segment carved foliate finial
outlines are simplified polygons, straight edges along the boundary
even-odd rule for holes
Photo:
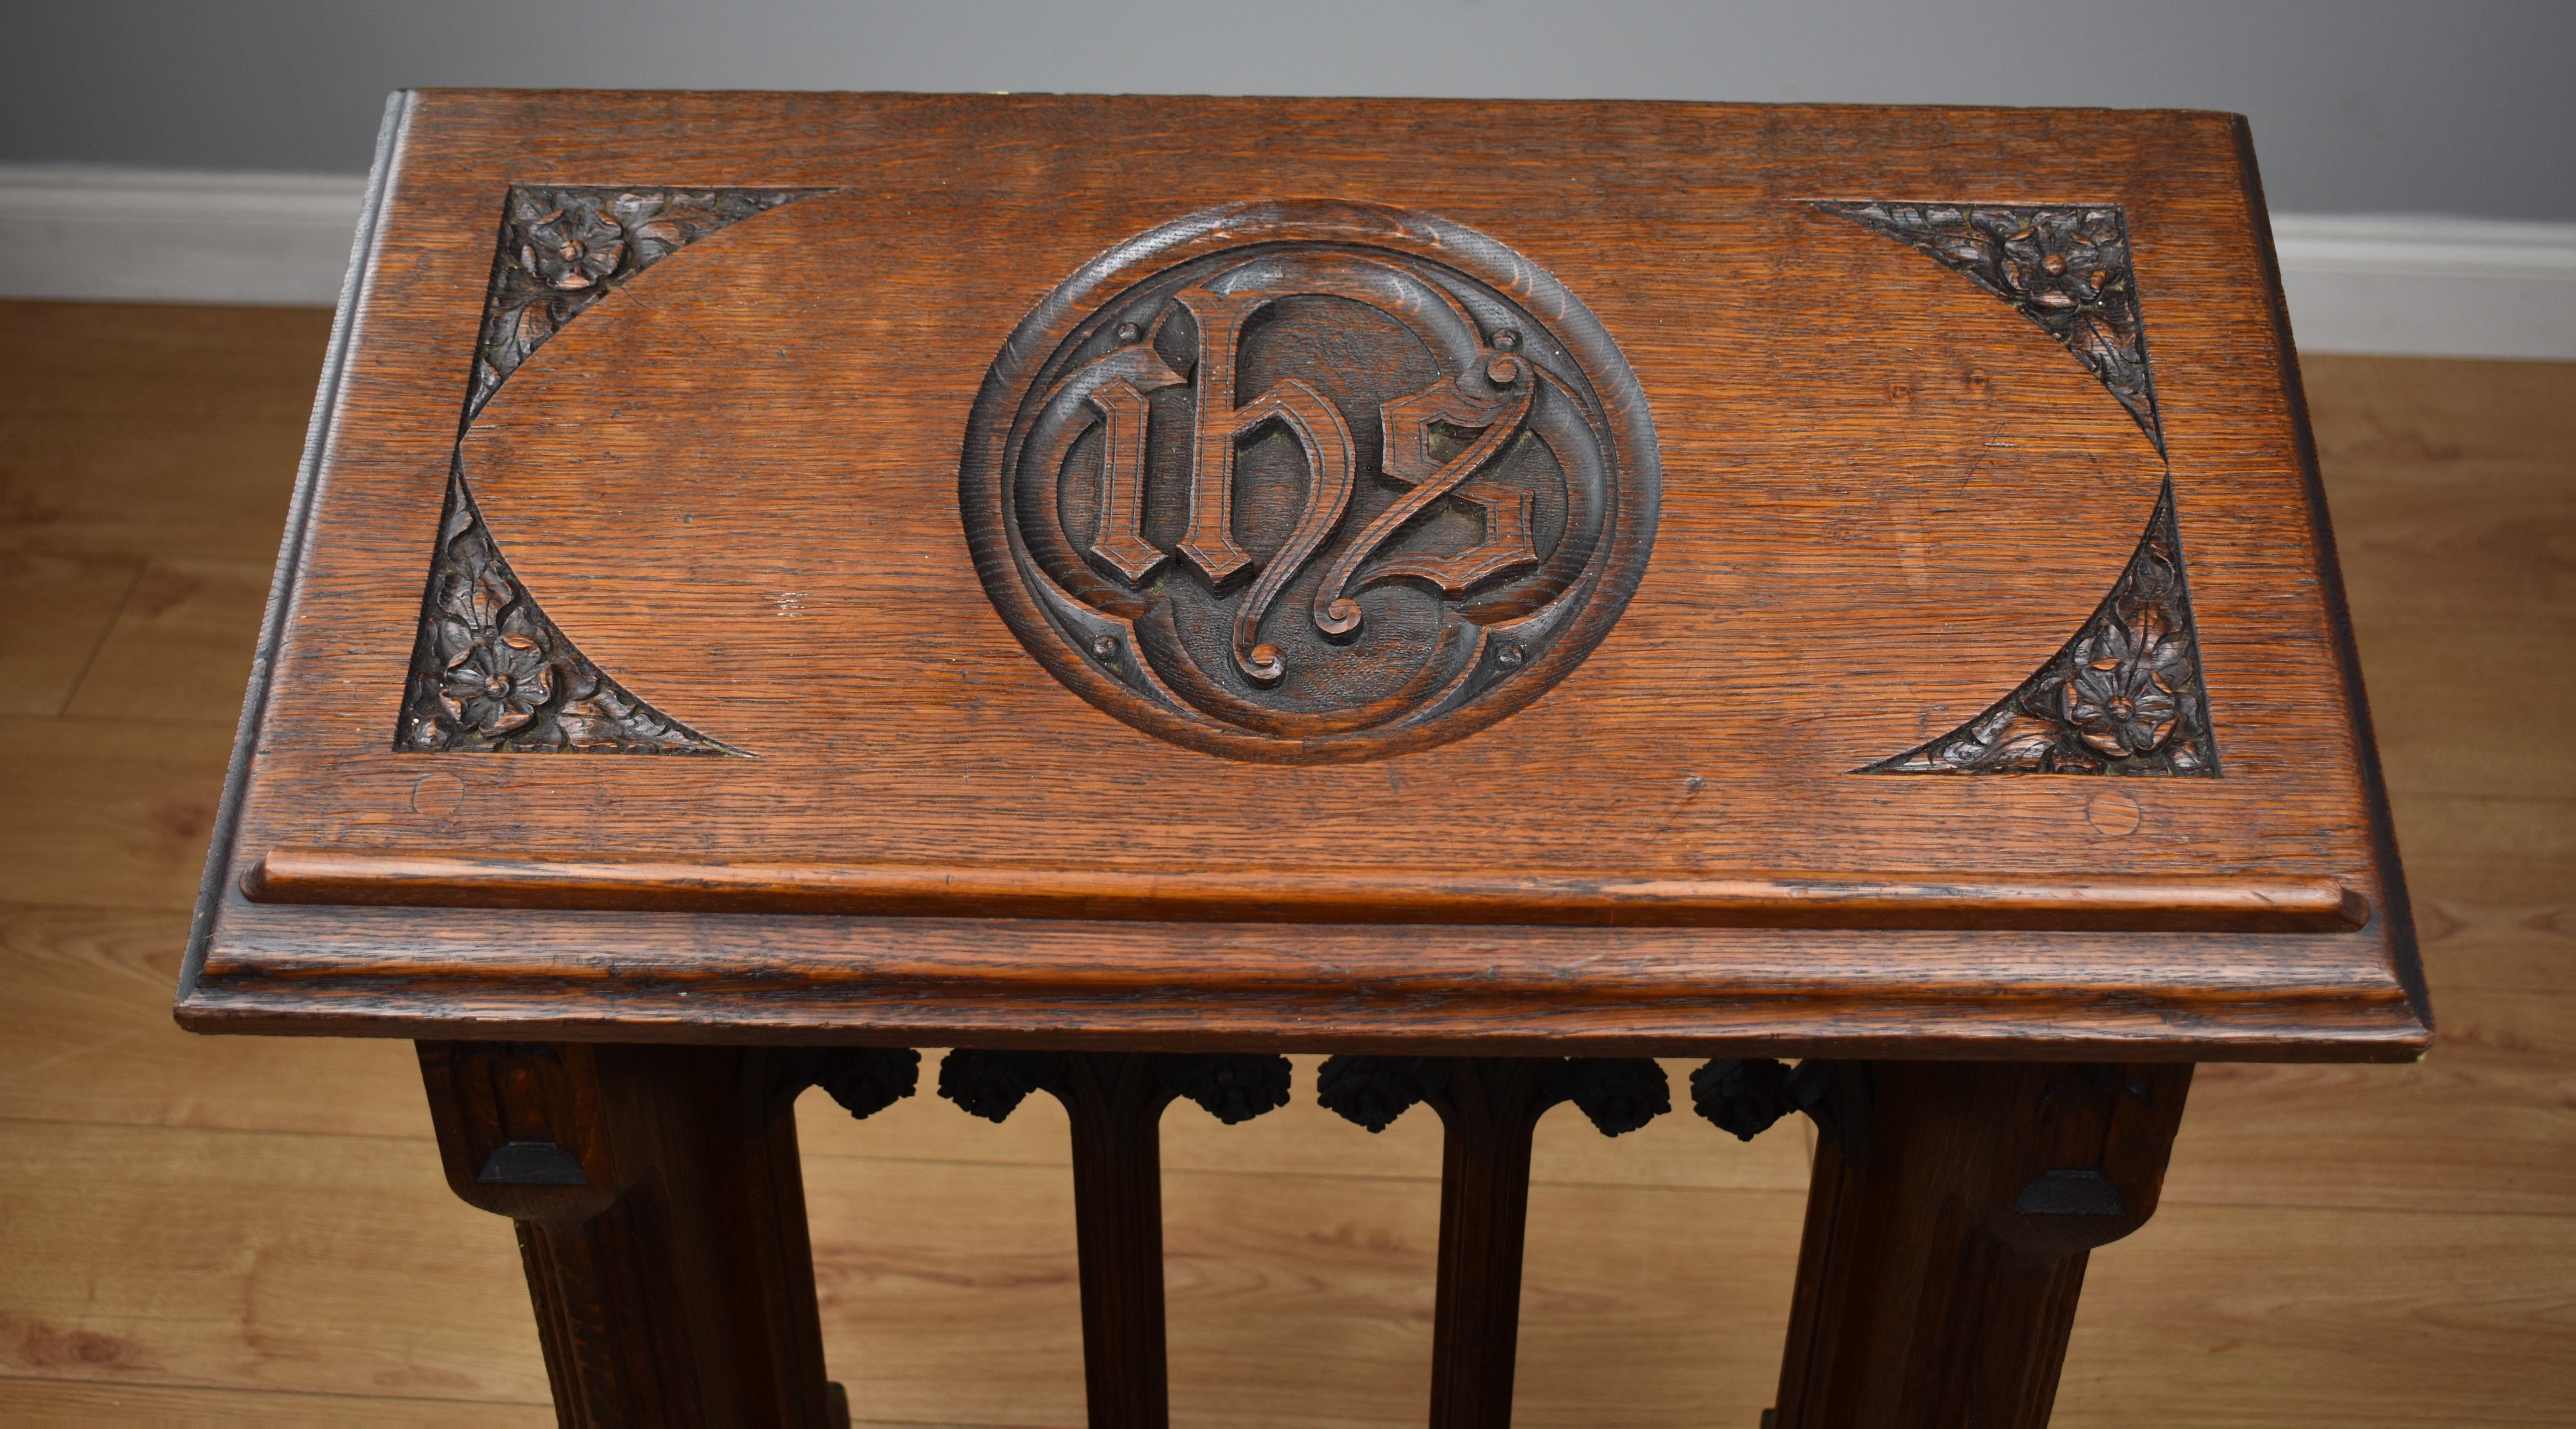
[[[1319,1104],[1374,1134],[1382,1131],[1406,1111],[1440,1089],[1440,1069],[1436,1059],[1334,1055],[1319,1068],[1317,1091]]]
[[[1157,1072],[1166,1087],[1202,1107],[1223,1124],[1235,1125],[1286,1105],[1290,1101],[1292,1068],[1286,1057],[1274,1054],[1187,1054],[1162,1057],[1157,1063]]]
[[[1174,1054],[1148,1057],[1152,1083],[1161,1089],[1149,1102],[1158,1108],[1174,1095],[1193,1101],[1226,1125],[1238,1124],[1288,1104],[1292,1068],[1285,1057],[1274,1054]],[[988,1049],[955,1049],[942,1061],[938,1093],[972,1115],[1002,1123],[1033,1091],[1046,1090],[1061,1097],[1084,1095],[1070,1058],[1066,1054]]]
[[[1571,1100],[1603,1135],[1614,1137],[1639,1129],[1671,1109],[1669,1079],[1659,1063],[1649,1059],[1574,1058],[1566,1061],[1558,1075],[1558,1086],[1564,1099]]]
[[[1052,1053],[963,1048],[951,1050],[943,1059],[938,1077],[938,1094],[967,1112],[999,1124],[1005,1120],[1031,1092],[1057,1086],[1066,1071],[1063,1055]]]
[[[815,1048],[790,1051],[786,1058],[791,1071],[806,1084],[820,1087],[856,1119],[864,1119],[913,1094],[918,1087],[920,1054],[910,1049],[854,1048]]]
[[[1571,1100],[1603,1135],[1615,1136],[1641,1128],[1671,1108],[1669,1082],[1660,1065],[1649,1059],[1577,1058],[1545,1061],[1539,1096],[1529,1111],[1533,1117],[1559,1102]],[[1318,1076],[1318,1100],[1326,1108],[1376,1134],[1417,1103],[1441,1096],[1448,1082],[1445,1059],[1335,1056],[1325,1061]]]
[[[1747,1142],[1792,1112],[1806,1112],[1822,1126],[1844,1137],[1847,1154],[1859,1154],[1851,1139],[1859,1130],[1833,1114],[1827,1095],[1834,1087],[1835,1066],[1826,1060],[1810,1059],[1792,1068],[1774,1059],[1712,1060],[1694,1071],[1691,1078],[1694,1108],[1704,1119]]]

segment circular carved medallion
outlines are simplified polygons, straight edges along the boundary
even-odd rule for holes
[[[1280,761],[1362,760],[1466,736],[1528,703],[1573,668],[1610,628],[1643,574],[1658,512],[1658,456],[1649,413],[1625,360],[1590,310],[1549,275],[1488,236],[1419,214],[1339,202],[1253,204],[1185,217],[1120,245],[1069,277],[1017,326],[991,368],[969,424],[960,488],[965,529],[988,595],[1028,649],[1078,693],[1132,725],[1187,746],[1239,758]]]

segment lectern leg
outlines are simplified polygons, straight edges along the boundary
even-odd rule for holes
[[[1531,1153],[1536,1122],[1563,1095],[1550,1085],[1557,1059],[1464,1058],[1449,1060],[1430,1101],[1445,1123],[1443,1187],[1435,1311],[1430,1424],[1436,1429],[1505,1429],[1511,1418]]]
[[[2127,1234],[2152,1215],[2189,1083],[2189,1064],[1949,1063],[1842,1063],[1816,1112],[1827,1133],[1819,1142],[1775,1422],[1778,1429],[2038,1428],[2048,1421],[2089,1250]]]
[[[831,1425],[848,1421],[837,1387],[826,1382],[793,1116],[795,1081],[768,1052],[725,1048],[423,1042],[418,1046],[449,1184],[469,1204],[515,1219],[559,1417],[565,1425]]]

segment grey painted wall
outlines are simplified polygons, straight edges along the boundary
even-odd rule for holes
[[[363,170],[385,91],[411,85],[1022,90],[2078,104],[2234,109],[2250,115],[2274,208],[2302,212],[2424,212],[2576,219],[2576,0],[1766,0],[1267,0],[951,0],[905,4],[772,0],[0,0],[0,160],[330,172]]]

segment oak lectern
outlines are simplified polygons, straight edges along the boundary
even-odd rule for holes
[[[1091,1423],[1164,1423],[1157,1116],[1177,1096],[1239,1121],[1306,1093],[1371,1128],[1423,1103],[1447,1128],[1431,1417],[1451,1429],[1507,1423],[1532,1125],[1564,1101],[1615,1135],[1687,1099],[1739,1136],[1798,1112],[1822,1127],[1775,1422],[1780,1427],[2044,1424],[2088,1254],[2150,1216],[2196,1060],[2409,1060],[2431,1030],[2245,124],[2204,113],[1488,102],[424,91],[392,101],[337,323],[176,1009],[193,1030],[417,1039],[449,1181],[470,1203],[514,1218],[565,1423],[834,1423],[869,1387],[826,1380],[790,1103],[816,1085],[862,1116],[916,1089],[920,1047],[946,1047],[938,1091],[991,1118],[1044,1090],[1070,1111]],[[1288,1050],[1332,1054],[1307,1093],[1289,1086]],[[1677,1090],[1651,1057],[1708,1059]]]

